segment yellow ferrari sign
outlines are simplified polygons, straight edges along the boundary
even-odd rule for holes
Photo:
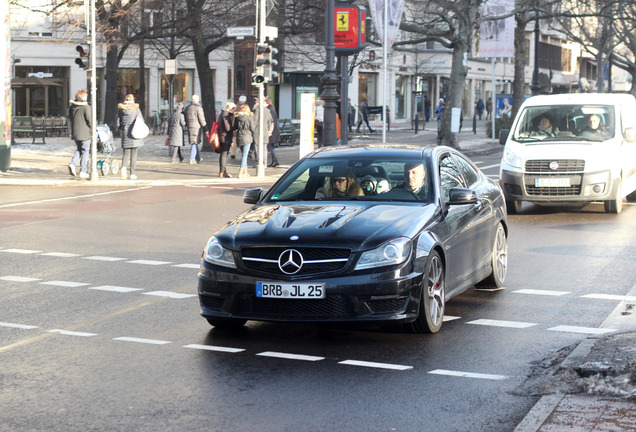
[[[349,29],[349,13],[347,12],[343,12],[339,11],[338,13],[337,11],[336,24],[336,31],[348,31]]]

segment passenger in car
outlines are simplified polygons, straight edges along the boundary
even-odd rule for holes
[[[333,176],[327,178],[325,186],[320,188],[316,192],[315,197],[316,199],[323,198],[329,198],[334,197],[338,198],[356,196],[363,196],[364,194],[359,182],[353,172],[349,171],[346,176]]]
[[[370,175],[366,175],[361,179],[360,184],[365,196],[373,195],[377,195],[377,181],[374,177]]]

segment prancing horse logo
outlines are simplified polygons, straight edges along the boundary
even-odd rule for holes
[[[278,260],[278,264],[281,271],[286,274],[291,275],[298,273],[302,267],[303,263],[303,259],[302,254],[298,251],[294,249],[287,249],[281,253]]]

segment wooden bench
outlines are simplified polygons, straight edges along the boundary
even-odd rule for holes
[[[46,132],[46,128],[43,121],[40,125],[35,122],[33,117],[27,116],[17,116],[13,118],[11,127],[12,135],[12,144],[16,144],[15,138],[16,138],[18,134],[30,136],[32,137],[32,143],[35,144],[37,138],[41,137],[43,145],[47,143],[45,142]]]
[[[279,119],[280,137],[280,145],[286,144],[291,146],[295,145],[299,142],[300,136],[300,127],[299,120],[283,119]]]

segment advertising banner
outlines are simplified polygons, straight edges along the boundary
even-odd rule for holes
[[[394,42],[402,19],[404,0],[369,0],[369,9],[372,16],[376,32],[384,44],[385,40],[384,31],[384,6],[388,7],[388,34],[386,38],[387,45],[386,43],[387,50],[390,50]]]
[[[5,171],[9,169],[11,164],[10,152],[11,138],[11,132],[12,92],[10,84],[12,73],[12,69],[10,54],[10,25],[9,0],[0,0],[0,17],[3,23],[2,29],[3,37],[0,37],[0,72],[3,76],[0,85],[2,86],[4,103],[0,108],[0,171]]]
[[[479,57],[514,57],[514,32],[515,24],[514,15],[503,19],[493,20],[486,20],[480,23],[479,38]],[[481,5],[480,10],[482,19],[492,16],[500,16],[508,14],[512,12],[514,8],[514,0],[489,0]]]

